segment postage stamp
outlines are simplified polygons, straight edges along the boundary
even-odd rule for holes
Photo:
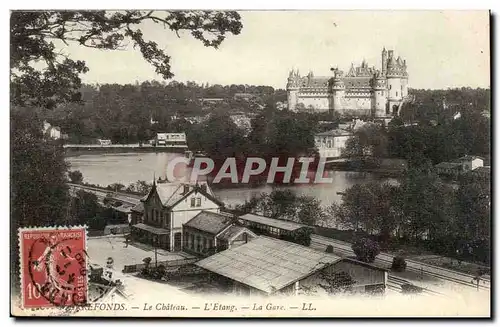
[[[86,305],[88,292],[86,242],[86,227],[35,228],[20,229],[19,233],[20,253],[20,272],[22,304],[24,308],[42,308],[76,306]]]

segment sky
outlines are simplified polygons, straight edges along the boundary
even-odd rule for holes
[[[380,69],[382,47],[394,50],[394,55],[406,59],[410,88],[441,89],[452,87],[490,87],[489,13],[485,11],[463,11],[241,11],[243,31],[235,36],[230,34],[218,49],[205,47],[186,32],[179,38],[173,33],[154,23],[146,24],[142,27],[145,37],[154,40],[170,55],[174,80],[185,82],[194,81],[198,83],[271,85],[276,88],[285,88],[289,72],[293,67],[305,76],[310,70],[317,76],[329,76],[331,66],[347,71],[352,63],[358,65],[365,59],[369,65]],[[85,60],[90,70],[82,79],[87,83],[130,83],[162,79],[142,57],[139,51],[130,47],[123,51],[103,51],[71,45],[63,50],[75,59]]]

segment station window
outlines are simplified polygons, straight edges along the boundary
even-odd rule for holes
[[[196,203],[196,198],[192,197],[191,200],[191,204],[190,202],[191,207],[195,207]]]

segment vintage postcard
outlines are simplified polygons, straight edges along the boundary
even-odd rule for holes
[[[490,11],[277,11],[143,10],[31,11],[13,10],[10,14],[10,112],[11,202],[10,233],[11,316],[19,317],[375,317],[491,317],[491,154]]]

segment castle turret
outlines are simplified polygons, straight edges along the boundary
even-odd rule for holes
[[[407,95],[407,80],[405,77],[405,70],[404,63],[400,57],[396,60],[394,57],[392,50],[388,50],[388,61],[386,77],[387,77],[388,95],[389,110],[393,115],[397,115],[399,110],[400,105],[403,99],[403,97]]]
[[[345,86],[343,80],[343,72],[336,68],[334,70],[332,67],[333,76],[330,87],[332,96],[331,105],[332,110],[342,111],[343,107],[342,103],[345,95]]]
[[[372,83],[373,90],[372,107],[372,115],[375,117],[382,117],[386,116],[387,91],[387,79],[380,71],[376,71],[373,78]]]
[[[296,109],[298,97],[299,85],[299,78],[298,71],[296,72],[292,69],[290,72],[287,83],[287,95],[288,109],[292,111],[295,111]]]
[[[385,75],[387,70],[387,51],[384,46],[382,53],[382,74]]]

